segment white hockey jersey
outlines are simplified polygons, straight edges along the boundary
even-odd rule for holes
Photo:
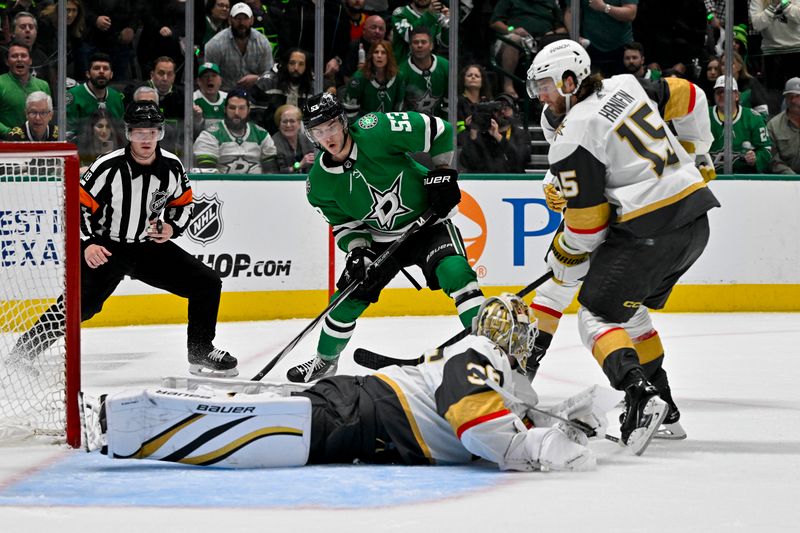
[[[537,468],[536,457],[531,455],[531,442],[542,438],[537,435],[528,435],[529,431],[522,419],[526,416],[527,408],[503,396],[488,386],[480,376],[486,376],[498,383],[501,389],[532,405],[537,403],[536,395],[525,377],[513,370],[507,357],[488,338],[472,335],[447,348],[426,353],[426,362],[416,366],[393,366],[385,368],[374,376],[389,385],[397,395],[407,419],[403,424],[394,424],[385,419],[383,425],[394,426],[395,430],[410,427],[417,445],[431,463],[440,464],[471,462],[477,456],[498,464],[502,469],[533,470]]]
[[[590,252],[603,241],[610,226],[615,226],[638,237],[651,236],[684,226],[718,204],[694,164],[694,155],[707,152],[712,140],[703,93],[688,81],[675,78],[660,80],[648,86],[631,75],[619,75],[603,81],[602,89],[576,104],[556,129],[549,154],[550,170],[558,179],[567,202],[565,239],[571,249]],[[672,132],[665,121],[671,121],[678,135]]]

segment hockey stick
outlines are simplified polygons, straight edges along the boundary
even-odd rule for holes
[[[424,355],[418,357],[414,359],[407,359],[395,358],[362,348],[357,348],[354,352],[354,359],[357,364],[373,370],[378,370],[384,367],[395,365],[401,366],[405,365],[413,366],[424,362]],[[525,296],[540,286],[552,277],[552,271],[549,271],[516,293],[520,298]],[[437,349],[442,349],[459,341],[471,333],[471,326],[468,326],[461,331],[441,344]]]
[[[260,371],[250,381],[260,381],[282,359],[320,322],[336,307],[350,295],[364,280],[355,280],[337,295],[319,315],[310,323],[280,352]],[[432,210],[428,210],[409,228],[402,234],[382,253],[368,266],[367,273],[378,268],[390,258],[399,247],[417,232],[438,219]]]

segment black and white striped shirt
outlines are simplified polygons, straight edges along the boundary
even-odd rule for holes
[[[138,163],[131,156],[129,146],[109,153],[97,159],[81,178],[80,200],[82,213],[81,232],[83,240],[89,240],[93,237],[101,237],[120,242],[146,242],[149,220],[160,219],[173,226],[174,236],[178,236],[185,230],[192,216],[193,203],[191,186],[181,161],[177,156],[159,147],[156,152],[156,159],[152,164],[145,166]]]

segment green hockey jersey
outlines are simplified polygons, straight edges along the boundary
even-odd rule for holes
[[[347,86],[342,103],[351,119],[358,117],[370,112],[389,112],[402,110],[405,97],[405,79],[401,73],[384,83],[366,79],[363,72],[359,70],[355,74]]]
[[[223,121],[225,117],[225,100],[228,94],[223,91],[219,91],[217,102],[210,102],[203,94],[200,90],[194,90],[193,97],[194,104],[201,108],[204,121],[203,126],[205,128]]]
[[[424,71],[418,68],[409,58],[400,64],[400,73],[406,80],[405,109],[447,118],[448,98],[449,64],[447,60],[439,56],[434,55],[432,64],[429,70]]]
[[[417,11],[412,4],[395,8],[392,14],[391,21],[393,38],[392,43],[393,52],[398,64],[404,62],[409,55],[410,47],[409,35],[412,29],[418,26],[425,26],[430,30],[434,46],[447,47],[449,38],[449,18],[440,13],[434,13],[428,10]]]
[[[244,174],[277,173],[277,150],[268,132],[262,128],[252,123],[248,123],[244,134],[240,136],[233,135],[223,121],[204,129],[197,138],[194,144],[194,151],[196,163],[200,168],[216,168],[220,173],[233,174]]]
[[[762,173],[768,170],[771,157],[771,143],[763,116],[752,109],[739,105],[739,111],[733,119],[732,130],[733,139],[732,144],[732,149],[734,157],[733,168],[733,173]],[[710,149],[710,153],[721,153],[724,146],[724,118],[718,110],[717,106],[709,107],[711,118],[710,122],[714,141]],[[754,166],[749,165],[745,160],[743,154],[752,149],[756,155],[756,161]]]
[[[77,136],[82,133],[83,125],[98,108],[105,108],[110,115],[116,119],[122,119],[124,114],[124,97],[122,93],[112,87],[108,87],[105,101],[99,101],[91,90],[83,83],[68,90],[66,95],[68,132],[69,136]]]
[[[348,129],[353,141],[349,157],[341,163],[335,163],[326,151],[318,156],[307,178],[307,199],[332,226],[337,245],[346,252],[354,245],[392,241],[402,233],[428,209],[428,201],[423,182],[427,169],[412,159],[411,152],[428,152],[436,165],[449,165],[452,159],[453,143],[451,126],[447,121],[414,112],[397,112],[393,113],[370,113],[362,117]]]

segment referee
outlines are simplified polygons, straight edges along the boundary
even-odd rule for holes
[[[193,202],[191,188],[180,158],[158,146],[164,134],[164,116],[152,101],[134,101],[127,107],[124,118],[127,146],[99,157],[83,175],[80,188],[82,249],[84,262],[81,269],[81,321],[88,320],[102,309],[103,304],[126,275],[150,285],[188,299],[188,316],[187,341],[189,370],[192,374],[231,377],[238,375],[237,360],[227,352],[213,347],[222,282],[217,273],[171,241],[185,230],[192,216]],[[63,334],[64,310],[62,297],[38,320],[35,326],[19,338],[8,362],[30,368],[34,358]]]

